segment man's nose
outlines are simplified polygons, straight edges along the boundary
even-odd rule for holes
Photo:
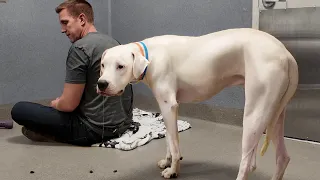
[[[110,84],[105,80],[99,80],[97,83],[98,87],[100,91],[104,91],[108,86]]]

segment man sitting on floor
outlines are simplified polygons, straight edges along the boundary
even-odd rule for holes
[[[23,126],[22,133],[28,138],[35,141],[54,141],[72,144],[82,146],[88,146],[113,138],[118,137],[129,128],[132,122],[132,106],[133,96],[131,84],[127,86],[122,96],[112,97],[103,97],[97,93],[96,86],[100,73],[100,62],[102,54],[105,50],[114,46],[119,45],[117,41],[106,35],[98,33],[94,25],[94,18],[92,6],[86,0],[67,0],[59,5],[56,9],[61,25],[62,33],[66,34],[72,43],[66,62],[66,76],[62,95],[51,102],[51,107],[31,102],[19,102],[15,104],[11,111],[12,119],[18,124]]]

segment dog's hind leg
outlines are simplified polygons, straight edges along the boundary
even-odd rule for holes
[[[270,137],[276,149],[276,170],[272,180],[282,180],[287,167],[290,161],[290,156],[289,156],[285,145],[284,138],[284,124],[286,111],[286,107],[288,103],[295,93],[298,85],[298,67],[296,62],[293,56],[289,53],[289,59],[290,57],[288,73],[289,75],[289,82],[287,90],[283,98],[282,106],[280,110],[282,109],[282,110],[277,121],[276,121],[273,129],[274,133],[271,134]]]
[[[267,132],[267,136],[270,136],[265,140],[265,144],[268,144],[269,139],[271,139],[275,147],[276,151],[276,170],[274,175],[273,176],[272,180],[282,180],[287,167],[290,161],[290,156],[289,156],[285,145],[284,138],[284,124],[286,111],[286,107],[288,103],[291,99],[295,93],[298,85],[298,69],[297,64],[295,60],[291,54],[289,52],[288,71],[288,76],[289,80],[286,92],[285,93],[282,98],[280,107],[277,115],[278,115],[272,125],[271,123],[271,127]],[[262,149],[262,156],[265,150],[266,150],[267,146],[266,147]]]
[[[258,79],[251,79],[246,81],[246,87],[245,91],[246,97],[243,120],[243,126],[242,149],[242,156],[240,164],[238,173],[237,180],[247,180],[249,172],[253,170],[252,166],[256,164],[255,163],[256,149],[263,132],[272,121],[276,117],[280,107],[281,99],[285,92],[287,87],[286,73],[282,71],[278,71],[277,69],[271,69],[267,75],[262,74],[260,77],[250,77],[253,78],[260,78]],[[273,75],[277,73],[277,76]]]
[[[285,146],[284,137],[284,127],[285,113],[286,109],[284,107],[284,109],[281,113],[277,122],[273,130],[274,132],[271,136],[271,138],[276,149],[276,171],[272,179],[273,180],[282,180],[284,173],[287,167],[290,160],[290,158],[288,154]]]
[[[254,147],[253,154],[253,156],[251,160],[251,163],[249,168],[249,172],[254,172],[255,171],[257,166],[256,165],[256,155],[258,144]],[[244,89],[245,88],[245,84],[243,84]]]
[[[249,172],[253,170],[256,167],[252,168],[255,164],[255,158],[256,148],[262,135],[265,128],[266,128],[267,124],[272,117],[273,115],[272,111],[272,107],[263,107],[263,105],[258,106],[257,104],[252,111],[251,113],[247,113],[246,111],[251,111],[249,110],[245,110],[245,115],[243,125],[242,149],[242,156],[239,168],[238,177],[237,175],[237,180],[247,180]],[[264,110],[268,111],[268,113],[263,113]]]
[[[252,160],[251,158],[251,163],[249,168],[249,172],[254,172],[256,169],[256,155],[258,144],[254,147],[253,153]]]

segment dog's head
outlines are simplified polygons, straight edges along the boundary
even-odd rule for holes
[[[127,45],[121,45],[105,50],[101,57],[100,72],[100,77],[97,83],[97,92],[103,95],[112,96],[121,95],[128,84],[134,80],[139,78],[144,71],[147,66],[149,62],[131,43]]]

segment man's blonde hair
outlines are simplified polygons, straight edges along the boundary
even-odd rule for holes
[[[55,8],[56,13],[60,14],[59,13],[64,9],[67,9],[71,16],[76,17],[78,17],[82,12],[87,18],[89,23],[94,23],[94,15],[92,6],[85,0],[67,0],[65,1]]]

